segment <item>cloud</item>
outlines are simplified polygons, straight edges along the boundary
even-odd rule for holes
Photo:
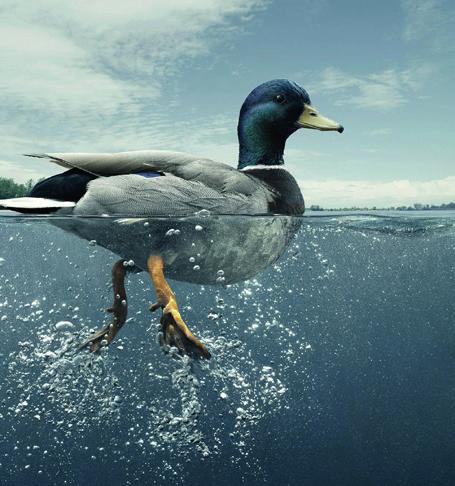
[[[130,0],[126,2],[113,2],[109,0],[75,0],[71,2],[56,0],[39,0],[35,2],[22,2],[15,0],[4,0],[2,11],[3,25],[11,25],[44,30],[55,38],[56,50],[62,37],[73,43],[89,56],[90,67],[95,70],[104,70],[114,77],[127,73],[138,77],[142,75],[160,75],[172,67],[178,58],[188,58],[207,53],[214,42],[219,38],[219,43],[226,39],[219,33],[234,28],[236,32],[242,19],[264,5],[264,0],[233,0],[226,2],[219,0]]]
[[[347,73],[335,67],[327,67],[322,71],[311,89],[312,92],[320,92],[337,97],[334,104],[343,105],[349,104],[361,108],[377,110],[391,110],[408,102],[411,97],[415,97],[427,77],[432,73],[433,69],[429,64],[421,64],[414,67],[402,70],[394,69],[389,69],[376,73],[365,75],[358,75]]]
[[[443,7],[446,2],[439,0],[402,0],[402,6],[405,16],[405,23],[403,35],[407,41],[415,40],[426,36],[431,33],[440,29],[444,24],[444,18]]]
[[[58,32],[53,32],[39,27],[20,25],[1,25],[0,48],[2,55],[2,64],[6,75],[0,76],[0,90],[3,100],[3,107],[19,114],[24,112],[30,114],[37,110],[49,116],[92,114],[103,112],[107,117],[118,110],[122,103],[131,100],[138,87],[133,83],[110,76],[108,73],[94,69],[91,65],[91,55],[70,39]],[[156,87],[151,86],[146,96],[156,96]]]
[[[407,43],[416,43],[418,42],[431,50],[433,54],[452,52],[455,50],[455,45],[453,41],[453,33],[455,22],[455,13],[454,2],[451,0],[401,0],[404,17],[403,38]]]
[[[363,180],[327,180],[323,181],[311,180],[301,180],[299,184],[304,194],[306,203],[308,207],[314,203],[326,208],[353,207],[370,207],[374,206],[381,207],[408,205],[419,203],[440,204],[455,201],[455,176],[449,176],[445,178],[426,181],[395,180],[386,182]]]
[[[402,5],[405,15],[405,25],[403,34],[406,41],[417,39],[429,33],[428,32],[434,29],[435,25],[439,24],[441,20],[441,14],[440,10],[441,2],[440,0],[402,0]]]
[[[173,79],[185,63],[199,56],[207,55],[217,45],[235,38],[248,18],[265,5],[266,0],[131,0],[127,2],[113,2],[109,0],[76,0],[72,2],[57,0],[42,0],[31,2],[4,0],[0,7],[0,56],[2,67],[0,86],[2,109],[0,113],[0,158],[13,161],[18,153],[29,151],[95,151],[163,147],[173,148],[179,140],[173,126],[179,90]]]

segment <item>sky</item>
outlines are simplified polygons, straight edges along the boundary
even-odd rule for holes
[[[455,3],[451,0],[343,0],[128,0],[38,0],[30,1],[2,0],[0,7],[0,103],[0,176],[23,181],[48,176],[61,169],[41,159],[26,159],[20,154],[34,152],[108,152],[145,149],[179,150],[237,165],[238,150],[236,129],[240,105],[254,86],[273,78],[289,78],[308,90],[313,103],[323,114],[344,124],[344,134],[301,129],[287,141],[285,164],[301,185],[307,205],[318,204],[324,207],[411,205],[416,202],[438,204],[455,200],[455,87]]]

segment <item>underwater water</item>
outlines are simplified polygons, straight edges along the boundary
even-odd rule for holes
[[[455,484],[455,216],[454,212],[325,215],[300,218],[279,217],[207,216],[175,220],[113,220],[93,218],[83,221],[15,216],[11,213],[0,213],[0,484],[5,485],[238,485],[348,485]],[[106,248],[131,252],[136,264],[143,268],[140,257],[149,246],[167,256],[172,286],[186,323],[211,351],[211,361],[195,361],[174,352],[164,354],[157,341],[160,317],[147,309],[156,297],[148,274],[138,270],[127,277],[129,318],[113,343],[96,354],[78,350],[78,345],[110,318],[104,311],[112,302],[110,267],[119,258]]]

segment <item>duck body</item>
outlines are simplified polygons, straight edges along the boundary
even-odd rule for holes
[[[36,184],[28,198],[0,201],[0,207],[27,212],[53,212],[56,218],[51,218],[55,224],[84,238],[92,240],[125,258],[134,260],[139,268],[146,269],[147,255],[157,252],[164,255],[167,273],[174,278],[202,283],[211,283],[218,269],[224,267],[226,283],[249,278],[275,261],[282,253],[300,224],[295,221],[305,212],[304,198],[296,180],[284,167],[283,153],[287,138],[301,127],[342,131],[342,126],[322,116],[312,107],[307,91],[290,81],[279,79],[262,84],[253,90],[242,105],[237,129],[239,141],[238,167],[180,152],[150,150],[113,153],[63,153],[33,154],[29,156],[48,159],[68,170]],[[209,211],[212,216],[204,232],[196,235],[191,229],[191,217],[202,210]],[[204,270],[195,273],[190,261],[197,243],[206,259]],[[171,220],[182,236],[172,239],[166,236]],[[242,220],[234,215],[269,216]],[[146,227],[137,222],[138,218],[147,218],[150,224]],[[230,215],[229,225],[220,215]],[[112,217],[103,222],[94,217]],[[232,271],[226,273],[229,260]],[[124,225],[125,218],[133,223]],[[169,220],[163,223],[162,215]]]
[[[36,186],[31,195],[42,196],[54,185],[60,190],[65,187],[58,179],[71,176],[73,193],[83,190],[74,186],[88,184],[86,192],[73,207],[58,210],[51,219],[52,224],[88,240],[95,240],[97,244],[128,260],[133,260],[139,269],[147,270],[147,255],[160,254],[165,262],[167,275],[172,279],[201,284],[230,284],[253,277],[274,263],[285,250],[300,225],[300,221],[292,216],[302,215],[304,208],[303,198],[295,179],[282,167],[263,167],[257,166],[239,171],[227,165],[174,152],[142,151],[110,154],[45,154],[52,160],[69,160],[69,165],[78,164],[78,168],[57,176],[42,187]],[[193,214],[202,210],[209,211],[211,216],[201,217]],[[289,187],[293,189],[294,197],[289,197]],[[257,215],[248,219],[241,215]],[[100,176],[94,177],[90,172],[96,172]],[[282,215],[270,217],[271,212]],[[283,197],[285,187],[288,193]]]
[[[239,158],[237,168],[223,163],[184,153],[159,150],[148,150],[114,153],[53,153],[28,155],[49,160],[68,170],[38,183],[31,191],[30,197],[0,201],[0,207],[26,212],[54,213],[53,223],[105,247],[125,258],[134,260],[139,268],[145,269],[147,256],[155,252],[164,255],[168,273],[178,279],[209,284],[220,267],[227,269],[229,260],[232,271],[225,276],[225,282],[234,282],[250,277],[275,261],[284,250],[298,227],[295,216],[301,216],[305,209],[304,199],[296,180],[284,167],[284,150],[287,138],[301,128],[343,131],[341,125],[320,115],[312,106],[307,91],[292,82],[282,78],[261,84],[249,94],[241,108],[237,130],[239,142]],[[231,217],[229,225],[223,228],[222,218],[211,218],[205,232],[196,235],[191,229],[191,216],[203,209],[212,215],[236,215],[275,216],[269,219]],[[205,270],[195,273],[188,263],[193,254],[196,242],[206,256]],[[181,218],[173,225],[181,227],[181,238],[166,238],[170,220],[163,222],[162,217]],[[129,224],[115,223],[123,218],[149,218],[148,229],[136,223]],[[101,221],[87,216],[120,218]]]
[[[205,209],[218,214],[279,214],[298,215],[304,213],[304,201],[297,182],[284,168],[284,149],[288,137],[301,128],[343,132],[343,126],[321,115],[312,106],[308,93],[298,85],[285,79],[276,79],[259,85],[248,96],[241,107],[237,130],[239,142],[239,156],[237,169],[226,164],[179,152],[159,151],[140,151],[116,153],[76,153],[30,154],[35,157],[46,158],[70,170],[65,173],[42,182],[31,192],[31,197],[54,200],[63,198],[67,202],[75,202],[74,215],[122,214],[144,216],[190,214],[198,210]]]
[[[49,159],[69,170],[37,184],[28,197],[0,201],[0,207],[22,212],[55,213],[49,222],[88,240],[92,240],[122,257],[112,267],[114,302],[109,310],[113,315],[112,322],[93,334],[81,345],[95,352],[112,341],[127,319],[127,302],[124,280],[128,269],[147,270],[155,288],[157,301],[151,307],[152,311],[162,308],[160,342],[164,349],[174,347],[181,353],[203,358],[211,358],[208,349],[190,330],[181,316],[175,295],[165,277],[197,283],[233,283],[253,277],[276,261],[285,250],[300,225],[304,207],[303,197],[296,181],[284,168],[283,154],[287,138],[300,128],[343,131],[341,125],[320,115],[311,105],[308,92],[288,80],[278,79],[260,85],[251,92],[241,107],[238,126],[239,156],[237,169],[222,163],[178,152],[144,151],[114,153],[67,153],[33,154],[37,157]],[[201,211],[211,216],[202,218]]]

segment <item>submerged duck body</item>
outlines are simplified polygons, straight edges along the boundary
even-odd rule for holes
[[[152,254],[161,256],[166,269],[166,275],[172,279],[196,284],[225,285],[237,283],[254,277],[275,263],[288,247],[293,237],[302,224],[302,218],[290,216],[262,216],[212,215],[204,217],[195,215],[190,217],[122,218],[95,218],[55,217],[51,219],[52,224],[87,240],[96,240],[97,245],[101,246],[128,261],[133,261],[137,269],[147,271],[147,257]]]

